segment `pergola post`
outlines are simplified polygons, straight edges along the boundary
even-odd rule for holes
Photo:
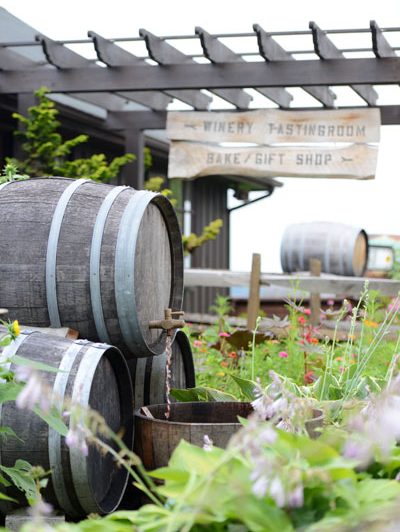
[[[123,167],[120,177],[120,184],[131,186],[139,190],[144,188],[144,183],[144,134],[142,130],[132,128],[124,130],[125,142],[125,152],[134,154],[137,159]]]

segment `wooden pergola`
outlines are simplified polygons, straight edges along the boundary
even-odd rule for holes
[[[378,106],[379,85],[400,85],[400,59],[397,54],[398,47],[390,46],[390,35],[394,32],[400,33],[400,28],[381,28],[372,20],[369,28],[340,30],[336,29],[323,30],[314,22],[310,22],[309,30],[294,32],[268,32],[256,23],[250,33],[212,35],[202,28],[196,26],[194,34],[157,36],[142,28],[139,37],[115,38],[107,39],[90,30],[87,39],[56,41],[26,29],[24,40],[10,30],[0,44],[0,95],[17,95],[19,112],[24,112],[33,102],[32,92],[44,85],[67,106],[94,106],[104,111],[101,119],[103,129],[123,131],[126,151],[137,153],[138,158],[129,171],[129,184],[141,189],[143,183],[143,130],[165,129],[167,110],[173,98],[196,110],[208,110],[216,95],[238,111],[250,108],[252,97],[246,89],[255,89],[265,100],[265,108],[274,104],[283,109],[289,109],[293,98],[287,88],[300,87],[315,100],[316,109],[335,108],[336,95],[330,86],[349,86],[361,99],[359,104],[380,108],[382,124],[400,124],[400,105]],[[337,34],[356,35],[368,33],[370,46],[340,49],[332,42]],[[286,50],[279,42],[280,37],[306,35],[311,45],[303,49]],[[95,56],[90,60],[71,50],[70,45],[92,45]],[[179,49],[182,40],[196,41],[201,45],[200,53],[188,54]],[[127,51],[127,46],[139,42],[145,43],[147,54],[139,56]],[[227,40],[236,42],[237,52],[225,44]],[[5,10],[1,10],[0,19],[10,17],[17,20]],[[251,38],[252,50],[240,51]]]

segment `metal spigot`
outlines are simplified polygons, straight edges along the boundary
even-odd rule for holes
[[[169,308],[164,310],[164,320],[150,321],[149,324],[149,329],[162,329],[166,331],[168,336],[172,336],[173,329],[181,328],[185,326],[185,321],[182,319],[176,319],[172,316],[183,316],[185,312],[181,311],[173,311]]]

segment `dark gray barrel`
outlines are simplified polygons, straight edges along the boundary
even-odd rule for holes
[[[183,282],[183,260],[180,230],[173,207],[164,196],[147,191],[137,191],[129,187],[115,187],[83,179],[75,180],[60,178],[37,178],[19,182],[11,182],[0,189],[0,218],[2,222],[0,237],[0,299],[2,306],[9,308],[10,319],[17,319],[28,326],[53,327],[67,326],[79,331],[81,336],[95,341],[99,340],[117,346],[129,357],[159,355],[165,351],[165,332],[148,328],[149,321],[162,319],[165,308],[181,309]]]
[[[362,276],[366,268],[368,257],[368,237],[364,230],[339,223],[321,222],[293,224],[287,227],[283,235],[281,243],[281,264],[284,272],[308,271],[310,258],[320,259],[323,272],[347,276]]]
[[[135,410],[143,405],[156,404],[166,401],[166,362],[167,356],[165,352],[158,357],[146,358],[138,358],[127,362],[131,372],[134,398]],[[195,387],[195,374],[193,356],[189,340],[184,331],[177,331],[172,347],[171,380],[171,388],[185,389]]]
[[[69,448],[62,436],[29,410],[19,410],[14,402],[6,402],[0,408],[1,426],[11,427],[20,439],[2,438],[0,444],[0,464],[12,467],[17,459],[26,460],[33,465],[40,465],[46,470],[52,470],[50,481],[43,494],[45,499],[68,515],[74,517],[81,517],[91,513],[107,514],[117,507],[125,492],[128,476],[124,469],[117,467],[111,455],[104,456],[91,444],[87,457],[83,455],[80,449]],[[132,448],[133,438],[132,387],[128,368],[122,353],[115,348],[82,340],[72,341],[55,336],[32,331],[23,331],[17,339],[3,350],[1,356],[3,363],[14,354],[59,368],[57,373],[41,372],[41,377],[48,385],[56,405],[61,409],[64,398],[68,397],[85,407],[89,406],[99,412],[113,431],[123,433],[123,440],[128,447]]]

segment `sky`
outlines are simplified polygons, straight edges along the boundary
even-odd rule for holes
[[[54,39],[84,39],[90,29],[106,37],[138,36],[139,27],[160,35],[193,34],[195,26],[201,26],[211,33],[250,32],[254,23],[259,23],[266,31],[307,30],[309,21],[314,20],[322,29],[343,28],[367,28],[372,18],[382,27],[400,27],[400,0],[337,0],[330,2],[319,0],[248,0],[241,2],[234,0],[202,0],[198,2],[177,0],[155,0],[149,1],[115,0],[111,2],[103,0],[0,0],[0,5],[42,33]],[[262,271],[280,272],[280,241],[285,227],[293,223],[311,221],[328,221],[344,223],[365,229],[369,233],[381,233],[400,234],[400,126],[382,126],[376,178],[369,181],[285,178],[280,180],[285,186],[276,190],[271,197],[233,212],[231,220],[231,270],[250,270],[252,252],[262,253]],[[383,104],[400,104],[400,87],[379,90]],[[339,89],[339,104],[350,105],[360,102],[351,90]],[[295,105],[305,105],[307,101],[299,90],[294,89]],[[400,32],[390,35],[392,45],[400,45]],[[365,46],[366,35],[360,34],[360,40],[351,44]],[[295,44],[293,40],[280,43],[289,48]],[[335,41],[338,45],[348,46],[344,41]],[[304,42],[300,37],[297,42],[302,46]]]

